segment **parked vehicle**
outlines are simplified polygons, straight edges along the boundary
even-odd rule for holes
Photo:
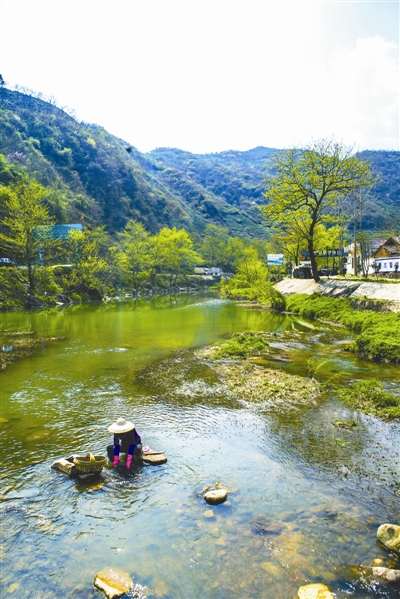
[[[321,276],[337,276],[338,274],[338,269],[336,268],[323,268],[318,271],[318,275]]]
[[[7,258],[0,258],[0,267],[10,267],[15,266],[15,264],[11,259]]]
[[[302,279],[311,279],[313,278],[312,274],[312,270],[310,266],[306,266],[302,265],[301,266],[297,266],[293,269],[293,273],[292,274],[293,278]]]

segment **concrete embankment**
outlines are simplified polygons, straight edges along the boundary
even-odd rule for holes
[[[306,279],[292,279],[288,278],[276,283],[275,288],[284,295],[291,295],[296,293],[300,293],[310,295],[314,293],[318,293],[332,297],[344,297],[356,300],[380,300],[386,303],[386,308],[400,313],[400,283],[396,284],[390,284],[370,282],[358,282],[355,280],[330,279],[326,280],[320,280],[317,284],[314,280]]]

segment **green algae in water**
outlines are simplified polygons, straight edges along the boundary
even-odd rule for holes
[[[226,341],[215,346],[213,353],[213,359],[219,359],[231,357],[245,357],[257,355],[262,355],[270,351],[270,346],[268,342],[261,333],[238,333],[233,335],[228,339]]]
[[[373,415],[388,420],[400,418],[400,397],[394,395],[385,390],[380,382],[374,379],[357,381],[352,387],[338,388],[338,395],[346,404],[365,413]]]
[[[282,342],[280,331],[286,330],[286,341],[290,343],[294,318],[254,313],[218,301],[214,304],[133,311],[132,306],[81,307],[57,313],[26,315],[19,330],[26,330],[29,324],[43,336],[67,335],[67,343],[55,344],[6,370],[3,375],[4,438],[13,465],[3,463],[3,563],[1,589],[5,596],[28,599],[96,599],[93,578],[103,565],[118,565],[130,574],[135,582],[150,589],[148,597],[281,599],[296,596],[298,587],[307,582],[325,581],[338,599],[374,597],[374,589],[358,589],[342,581],[339,570],[349,564],[366,564],[379,557],[389,566],[386,552],[375,544],[378,524],[396,519],[400,498],[389,488],[396,475],[388,467],[395,464],[398,425],[359,415],[335,399],[319,401],[288,412],[276,404],[274,410],[263,410],[262,402],[237,399],[228,384],[240,380],[219,374],[215,366],[226,364],[192,356],[194,348],[215,342],[236,331],[278,331],[276,342]],[[90,449],[102,455],[111,439],[106,427],[120,415],[132,418],[147,445],[165,451],[169,463],[158,468],[139,468],[129,474],[105,468],[100,485],[79,485],[49,468],[53,459]],[[298,338],[294,329],[292,361],[285,364],[285,374],[306,372],[310,348],[320,356],[334,350],[335,331],[327,342],[305,335]],[[199,489],[217,480],[233,490],[226,504],[213,507],[209,518]],[[352,379],[368,374],[375,366],[362,364],[349,354],[348,364]],[[228,359],[243,379],[258,376],[253,363]],[[357,419],[356,429],[336,431],[331,421]],[[270,525],[265,531],[254,531],[253,521],[260,516]],[[269,374],[272,401],[283,389]],[[291,378],[294,393],[298,384],[312,382],[307,376]],[[387,366],[384,373],[387,381],[398,373]],[[394,593],[383,591],[377,596],[394,599]],[[347,447],[335,443],[334,435],[342,437]]]

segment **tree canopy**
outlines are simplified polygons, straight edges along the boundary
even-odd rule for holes
[[[352,155],[352,149],[331,140],[322,139],[304,148],[295,148],[281,151],[273,155],[268,167],[272,174],[265,179],[266,187],[265,197],[268,203],[260,209],[268,222],[281,230],[293,233],[306,242],[310,257],[313,277],[317,282],[319,279],[315,254],[315,240],[318,226],[322,224],[334,224],[339,218],[334,211],[339,199],[357,190],[372,187],[377,180],[373,175],[368,163],[362,162]]]
[[[45,188],[34,180],[23,174],[17,181],[2,189],[0,200],[4,214],[0,236],[1,247],[5,249],[13,256],[22,257],[28,269],[28,275],[30,286],[34,289],[33,267],[37,260],[38,254],[47,246],[56,244],[56,240],[52,239],[46,235],[46,225],[54,224],[45,202],[48,192]]]

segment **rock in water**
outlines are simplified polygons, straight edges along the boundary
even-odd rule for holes
[[[393,584],[397,587],[400,583],[400,570],[385,567],[369,566],[350,566],[348,572],[352,579],[357,578],[363,580],[363,582],[369,584],[373,583],[375,588],[379,582],[379,584]]]
[[[387,549],[395,551],[400,554],[400,526],[392,524],[382,524],[378,529],[377,534],[377,538]]]
[[[153,465],[158,465],[167,462],[167,457],[163,454],[160,452],[156,452],[158,453],[150,454],[142,453],[141,458],[145,463]]]
[[[225,501],[227,497],[227,493],[226,489],[218,489],[214,490],[210,490],[204,494],[204,498],[207,502],[208,503],[213,504],[217,504],[221,503]]]
[[[377,578],[386,582],[391,583],[395,583],[400,584],[400,570],[391,569],[384,567],[372,567],[372,575]]]
[[[298,599],[334,599],[332,594],[327,586],[323,584],[311,584],[300,587],[298,591]]]
[[[124,571],[118,568],[104,567],[96,576],[94,582],[95,586],[103,591],[109,599],[113,599],[120,596],[129,591],[132,587],[132,578]]]

